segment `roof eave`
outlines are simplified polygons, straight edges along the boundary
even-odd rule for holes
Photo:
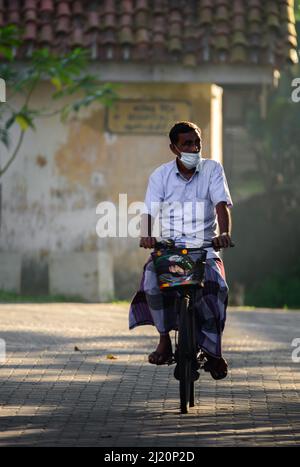
[[[270,65],[258,65],[236,64],[232,65],[208,64],[191,67],[185,67],[180,64],[146,64],[136,63],[98,62],[90,65],[91,72],[99,76],[100,81],[111,82],[123,82],[157,83],[161,82],[176,83],[215,83],[220,85],[237,84],[243,84],[247,85],[252,84],[274,84],[274,76],[278,76],[279,70]]]
[[[180,64],[150,64],[134,62],[103,62],[90,63],[88,68],[90,72],[97,76],[100,82],[131,83],[214,83],[220,85],[258,85],[265,84],[274,85],[280,74],[279,69],[269,65],[237,64],[202,64],[198,66],[190,67],[186,67]],[[14,66],[18,69],[26,66],[27,61],[18,60]]]

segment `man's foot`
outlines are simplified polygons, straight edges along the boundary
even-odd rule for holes
[[[204,365],[204,370],[210,372],[211,375],[213,379],[217,380],[222,379],[226,377],[228,372],[228,365],[226,361],[223,357],[219,358],[213,357],[209,355],[205,355],[207,359],[207,360]]]
[[[172,345],[171,340],[169,334],[165,335],[160,335],[160,340],[156,350],[149,355],[148,358],[149,363],[153,364],[160,365],[171,363],[172,359]]]

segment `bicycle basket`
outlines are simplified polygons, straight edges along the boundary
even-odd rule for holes
[[[180,287],[192,286],[197,287],[203,286],[203,282],[206,254],[207,254],[205,250],[197,253],[197,259],[193,260],[187,249],[171,249],[162,250],[164,249],[155,251],[151,254],[157,276],[160,289],[164,291]]]

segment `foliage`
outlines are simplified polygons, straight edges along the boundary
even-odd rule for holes
[[[0,28],[0,52],[4,58],[0,65],[0,76],[5,80],[8,91],[7,102],[0,105],[0,141],[5,147],[8,152],[11,148],[11,133],[13,125],[18,124],[20,131],[20,135],[14,150],[0,171],[0,178],[16,157],[22,143],[25,131],[37,129],[35,123],[38,118],[59,115],[64,123],[69,117],[77,114],[81,109],[90,106],[93,102],[98,102],[106,106],[112,105],[117,96],[116,94],[117,86],[109,83],[100,84],[97,78],[86,71],[88,64],[87,52],[80,48],[76,48],[67,54],[57,55],[45,48],[34,51],[29,61],[21,67],[15,58],[17,49],[21,46],[20,32],[14,25]],[[49,104],[41,108],[34,108],[31,104],[31,98],[36,88],[42,81],[51,83],[52,89],[49,99]],[[16,109],[12,103],[16,95],[22,96],[23,102],[21,106]],[[56,107],[53,111],[49,112],[50,103],[55,103]],[[65,100],[71,95],[72,99]]]
[[[295,308],[300,309],[300,264],[287,274],[279,273],[267,276],[264,281],[246,289],[245,304],[262,307],[291,308]]]
[[[300,284],[300,264],[298,251],[299,247],[300,227],[300,192],[292,192],[288,188],[276,190],[271,194],[266,192],[258,194],[239,203],[234,207],[233,224],[233,233],[236,247],[224,252],[227,280],[233,293],[237,285],[243,285],[245,292],[245,305],[276,307],[286,306],[300,308],[299,302]]]
[[[10,61],[14,60],[13,59],[13,52],[14,48],[20,46],[21,42],[19,36],[19,34],[17,29],[14,25],[10,25],[5,27],[0,28],[0,52],[4,57],[6,59]]]
[[[298,123],[300,120],[300,103],[296,103],[292,101],[291,96],[293,89],[291,84],[293,80],[293,75],[288,72],[283,73],[283,74],[278,88],[271,91],[268,97],[266,118],[260,117],[260,111],[256,106],[249,110],[248,117],[248,126],[253,147],[257,158],[258,170],[262,174],[266,190],[268,192],[289,186],[291,188],[299,184],[300,170],[300,159],[299,155],[300,139],[300,134],[298,128]]]
[[[260,110],[254,103],[248,114],[248,130],[256,156],[258,171],[264,183],[264,192],[240,205],[235,212],[234,221],[236,240],[241,246],[236,255],[228,255],[229,274],[231,280],[243,283],[245,287],[245,304],[258,306],[300,308],[300,265],[298,256],[300,201],[300,134],[299,130],[300,112],[300,102],[295,102],[292,98],[294,87],[293,80],[297,78],[297,86],[299,90],[300,66],[296,65],[282,72],[278,88],[269,89],[265,116],[260,115]],[[300,0],[295,1],[295,15],[299,25],[300,17]]]
[[[296,21],[300,21],[300,0],[295,0],[295,15]]]

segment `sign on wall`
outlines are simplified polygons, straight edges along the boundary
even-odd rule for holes
[[[170,129],[176,121],[191,120],[191,107],[187,102],[181,101],[171,101],[161,100],[157,101],[129,100],[119,100],[111,108],[107,109],[107,122],[106,126],[108,131],[113,133],[132,134],[168,134]]]

